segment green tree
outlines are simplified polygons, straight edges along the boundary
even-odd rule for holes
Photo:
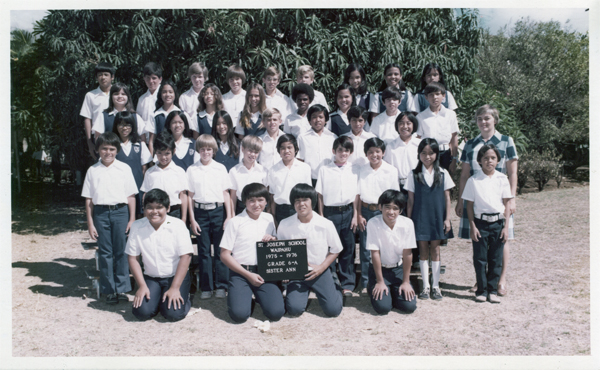
[[[424,64],[433,61],[441,65],[447,77],[448,88],[460,99],[464,87],[472,82],[477,70],[476,55],[483,34],[478,25],[476,11],[464,10],[457,13],[451,9],[253,9],[236,10],[204,9],[178,10],[70,10],[52,11],[36,25],[33,33],[39,37],[34,45],[39,59],[42,92],[39,97],[45,102],[45,110],[35,118],[47,125],[44,134],[49,145],[60,146],[74,168],[86,168],[82,125],[78,114],[85,92],[94,88],[93,69],[98,61],[109,61],[117,67],[116,80],[129,85],[135,98],[147,90],[143,82],[142,67],[147,61],[155,61],[163,67],[165,77],[173,79],[182,91],[190,86],[186,76],[187,66],[195,61],[203,61],[209,69],[210,81],[216,83],[226,93],[229,89],[225,82],[225,71],[234,62],[243,67],[249,80],[259,81],[264,69],[273,64],[282,70],[282,90],[287,93],[295,81],[295,72],[298,65],[309,64],[316,70],[315,86],[332,102],[335,87],[342,82],[344,69],[350,62],[358,62],[366,69],[370,91],[376,91],[383,78],[383,67],[392,61],[403,65],[405,82],[413,92],[420,88],[419,78]]]
[[[563,159],[584,163],[588,163],[589,157],[588,147],[589,143],[589,38],[587,33],[583,34],[560,26],[560,22],[534,22],[527,19],[518,21],[511,31],[504,30],[495,35],[486,35],[479,59],[479,76],[486,85],[495,90],[504,93],[508,98],[521,125],[521,130],[528,136],[531,149],[539,151],[556,149]]]

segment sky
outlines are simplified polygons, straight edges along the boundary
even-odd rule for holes
[[[548,21],[553,20],[561,22],[562,26],[571,25],[572,29],[583,33],[589,30],[589,12],[585,12],[585,8],[570,9],[572,8],[551,8],[547,9],[539,8],[479,8],[480,12],[480,25],[485,28],[488,28],[492,34],[496,34],[498,30],[508,24],[513,24],[520,19],[528,17],[533,20],[538,21]],[[10,15],[11,17],[11,29],[19,28],[32,31],[34,22],[44,17],[46,10],[12,10]]]

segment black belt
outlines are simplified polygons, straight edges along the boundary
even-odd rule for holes
[[[363,201],[361,201],[361,206],[371,211],[375,211],[378,210],[378,204],[369,204]]]
[[[181,204],[176,205],[170,206],[170,212],[173,212],[181,209]]]
[[[129,205],[126,203],[118,203],[120,204],[112,205],[95,205],[93,206],[107,209],[112,210],[116,210],[123,207]]]
[[[324,210],[327,210],[341,212],[347,211],[347,210],[352,208],[353,207],[353,203],[350,203],[345,205],[339,206],[324,206]]]
[[[244,269],[250,272],[256,273],[257,271],[257,265],[241,265]]]

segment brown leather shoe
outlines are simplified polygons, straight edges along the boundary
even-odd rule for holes
[[[507,290],[505,284],[498,284],[498,287],[497,292],[499,296],[503,296],[507,295]]]

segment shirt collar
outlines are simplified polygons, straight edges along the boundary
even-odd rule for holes
[[[155,115],[156,115],[162,114],[166,116],[169,114],[163,109],[165,108],[161,107],[156,111],[155,110]],[[171,111],[171,112],[176,111],[180,111],[182,110],[178,107],[174,105],[172,110]]]
[[[490,138],[487,142],[490,142],[495,145],[496,145],[501,142],[502,134],[501,134],[497,131],[495,131],[495,132]],[[486,143],[486,141],[483,139],[481,134],[479,134],[474,140],[474,145],[478,144],[479,142]]]

